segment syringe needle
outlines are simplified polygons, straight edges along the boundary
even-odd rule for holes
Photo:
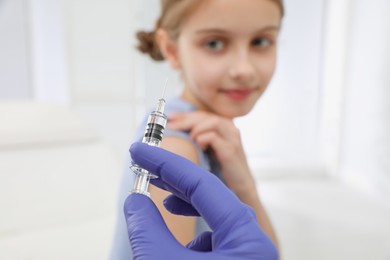
[[[161,98],[164,99],[165,95],[165,93],[168,81],[169,78],[167,78],[164,86],[163,93]]]

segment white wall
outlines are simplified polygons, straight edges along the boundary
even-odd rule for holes
[[[134,23],[136,19],[134,13],[134,2],[130,0],[101,0],[97,1],[87,0],[67,0],[65,10],[67,33],[67,43],[69,78],[69,89],[72,108],[89,124],[98,130],[113,147],[120,158],[127,157],[129,144],[136,128],[137,100],[138,94],[136,90],[134,72],[136,68],[134,41]]]
[[[66,104],[70,102],[69,85],[67,44],[65,19],[66,19],[64,10],[65,6],[65,0],[31,0],[29,1],[24,1],[25,7],[28,11],[28,31],[29,39],[28,43],[30,51],[31,62],[30,69],[32,73],[31,82],[33,86],[33,96],[36,101],[62,103]]]
[[[354,4],[354,11],[351,20],[351,28],[349,45],[348,66],[346,77],[345,109],[342,154],[342,176],[349,183],[353,184],[381,197],[383,201],[390,205],[390,106],[389,100],[390,96],[390,54],[389,50],[390,42],[390,2],[386,0],[378,0],[372,1],[356,0]]]
[[[67,67],[66,37],[65,33],[64,14],[64,4],[63,0],[58,0],[54,1],[48,0],[4,0],[0,2],[0,33],[1,37],[0,44],[0,99],[29,99],[39,101],[62,103],[68,103],[69,99],[69,95]]]
[[[321,114],[319,122],[320,156],[327,172],[334,177],[339,177],[340,173],[340,165],[343,119],[343,115],[345,100],[345,82],[347,66],[348,52],[349,46],[350,18],[353,12],[353,0],[342,1],[336,0],[327,0],[325,8],[324,31],[322,57],[322,71],[320,100],[321,106]]]
[[[132,53],[133,23],[134,18],[132,5],[134,1],[124,0],[103,0],[99,1],[85,0],[81,1],[77,0],[70,0],[66,2],[66,12],[69,61],[69,75],[71,96],[73,103],[92,102],[131,102],[133,95],[133,90],[134,86],[132,77],[133,61]]]
[[[23,0],[1,0],[0,3],[0,100],[11,99],[25,99],[32,98],[33,91],[30,82],[29,49],[28,51],[26,30],[27,22],[27,15]]]

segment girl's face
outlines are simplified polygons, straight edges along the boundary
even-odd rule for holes
[[[279,7],[271,1],[267,0],[206,0],[182,23],[180,34],[176,43],[177,67],[181,70],[185,85],[182,97],[196,105],[198,109],[209,111],[225,117],[232,118],[247,114],[253,107],[268,85],[275,69],[276,57],[276,42],[280,25],[281,15]]]

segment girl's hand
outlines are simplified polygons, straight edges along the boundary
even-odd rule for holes
[[[168,127],[174,130],[189,131],[191,136],[200,146],[204,150],[212,148],[220,164],[224,179],[229,188],[233,190],[238,195],[245,193],[251,190],[256,190],[253,178],[250,172],[245,153],[241,141],[240,132],[231,119],[226,118],[204,111],[197,111],[193,112],[172,114],[169,118]]]

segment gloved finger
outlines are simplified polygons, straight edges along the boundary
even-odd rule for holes
[[[157,257],[165,255],[170,255],[170,253],[163,251],[168,249],[172,250],[176,248],[182,247],[172,235],[168,229],[160,213],[154,203],[146,196],[139,194],[130,194],[126,200],[124,206],[124,211],[127,224],[128,233],[134,257],[136,260],[138,255],[145,255],[145,251],[151,254],[156,251],[157,245],[159,249]]]
[[[176,195],[169,195],[163,202],[164,205],[167,210],[172,213],[176,215],[191,216],[200,216],[200,214],[194,209],[192,205],[175,196]]]
[[[231,228],[247,221],[252,221],[251,217],[244,205],[215,175],[211,174],[190,161],[180,156],[160,148],[150,146],[140,143],[134,143],[130,149],[131,156],[135,162],[144,168],[160,177],[162,181],[175,188],[178,193],[173,193],[179,197],[184,197],[186,201],[190,202],[193,206],[204,218],[212,230]]]
[[[187,248],[197,251],[202,252],[208,252],[212,251],[212,235],[213,233],[209,231],[205,231],[196,237],[196,238],[186,245]]]

